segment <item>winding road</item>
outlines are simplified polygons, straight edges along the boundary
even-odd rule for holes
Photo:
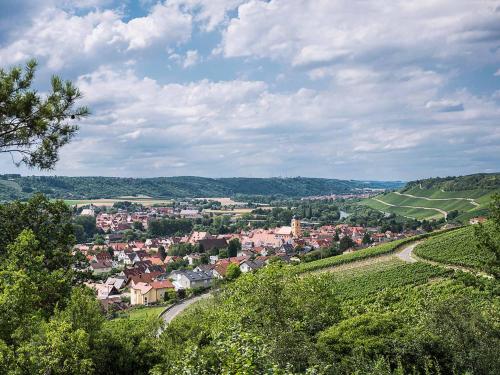
[[[330,272],[334,269],[339,268],[351,269],[360,267],[364,267],[377,260],[384,261],[390,258],[395,257],[405,262],[409,263],[422,262],[441,267],[453,270],[457,270],[470,273],[484,277],[493,278],[491,275],[464,267],[460,266],[445,264],[417,257],[413,252],[416,246],[423,241],[416,241],[406,246],[401,250],[392,254],[382,255],[378,257],[365,259],[353,262],[316,271],[312,273],[326,272]],[[159,329],[158,335],[162,332],[165,325],[169,323],[191,305],[201,300],[208,298],[213,295],[209,292],[190,298],[172,306],[162,313],[161,316],[164,322],[163,327]]]
[[[178,315],[182,312],[188,307],[194,303],[207,298],[211,296],[211,293],[206,293],[185,300],[179,303],[174,305],[161,315],[162,318],[165,323],[169,323]]]
[[[448,213],[442,209],[425,207],[418,206],[398,205],[391,204],[383,201],[377,198],[371,198],[374,200],[385,205],[398,208],[398,207],[403,208],[414,208],[427,210],[431,210],[436,211],[442,214],[446,220]]]
[[[421,242],[415,242],[411,244],[402,249],[401,251],[395,254],[398,258],[404,261],[410,263],[414,263],[418,261],[413,256],[413,252],[414,248]]]
[[[458,200],[463,200],[467,201],[478,208],[479,204],[474,199],[470,198],[432,198],[416,196],[411,194],[397,192],[393,192],[398,195],[409,197],[417,199],[423,199],[429,201],[439,201]]]

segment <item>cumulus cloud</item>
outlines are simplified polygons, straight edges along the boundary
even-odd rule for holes
[[[5,64],[17,63],[32,57],[46,58],[49,69],[58,70],[70,63],[80,59],[98,56],[102,54],[107,55],[111,52],[123,52],[141,49],[148,47],[155,43],[161,43],[165,45],[174,44],[188,40],[191,33],[191,16],[181,11],[179,7],[159,3],[153,7],[147,16],[134,18],[126,22],[122,20],[122,14],[116,10],[96,10],[80,16],[58,8],[48,8],[35,18],[31,26],[23,32],[21,37],[0,48],[0,63]]]
[[[303,175],[328,175],[332,173],[360,173],[371,178],[386,178],[396,170],[406,176],[429,166],[444,149],[462,148],[462,154],[475,154],[480,138],[489,155],[499,150],[494,137],[500,137],[498,122],[500,111],[493,101],[475,96],[465,91],[455,92],[453,97],[440,98],[439,87],[447,81],[435,72],[412,68],[396,71],[389,79],[361,71],[346,70],[339,74],[340,85],[334,90],[300,89],[290,92],[276,92],[263,81],[217,81],[203,80],[182,84],[162,84],[151,78],[142,78],[132,69],[115,71],[112,67],[104,66],[94,72],[81,76],[77,82],[94,114],[83,126],[74,146],[65,150],[57,173],[68,173],[74,166],[73,159],[84,174],[92,174],[98,156],[100,172],[106,174],[134,175],[138,171],[143,175],[196,174],[218,176],[245,175],[273,175],[291,173]],[[440,109],[458,103],[464,104],[464,111],[457,112]],[[378,161],[384,165],[376,170],[370,169],[370,162]],[[359,77],[371,76],[370,82],[360,86]],[[423,152],[429,160],[414,158]],[[401,154],[406,155],[402,165]]]
[[[444,59],[459,56],[480,60],[484,63],[498,57],[498,50],[494,48],[500,36],[499,14],[490,0],[445,0],[409,2],[405,0],[387,2],[378,0],[358,2],[340,0],[336,1],[326,0],[322,1],[282,0],[260,1],[255,0],[241,5],[238,9],[238,17],[231,20],[224,34],[222,45],[223,52],[227,57],[249,56],[270,58],[288,62],[296,66],[303,66],[349,60],[361,61],[382,59],[386,62],[428,57]]]
[[[209,32],[214,30],[218,26],[229,21],[228,12],[233,11],[238,8],[238,6],[249,0],[171,0],[171,2],[183,6],[195,15],[195,19],[201,24],[202,29]]]
[[[186,68],[196,65],[199,62],[200,58],[200,57],[197,51],[195,50],[190,50],[186,52],[186,55],[183,63],[183,67]]]
[[[462,103],[457,101],[447,100],[442,100],[438,101],[430,101],[426,103],[426,108],[434,110],[440,112],[448,112],[463,111],[464,107]]]
[[[150,176],[187,174],[217,176],[252,175],[256,176],[299,175],[381,179],[406,179],[431,175],[465,173],[494,169],[500,162],[500,91],[493,91],[486,82],[499,67],[500,12],[494,8],[497,1],[477,0],[392,1],[372,0],[363,1],[333,0],[193,0],[143,1],[140,13],[104,0],[78,0],[78,4],[64,0],[47,0],[46,5],[27,15],[15,30],[0,21],[0,64],[5,65],[34,56],[41,59],[43,80],[60,68],[78,83],[93,114],[83,122],[78,137],[64,150],[56,174]],[[1,170],[10,170],[11,161],[0,159]],[[20,16],[22,7],[7,7]]]

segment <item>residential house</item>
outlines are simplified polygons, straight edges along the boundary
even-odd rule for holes
[[[148,283],[142,282],[138,282],[131,286],[131,305],[146,305],[158,302],[162,302],[164,299],[165,293],[170,289],[174,290],[174,286],[170,280],[164,280],[160,281],[153,281]]]
[[[104,284],[108,285],[113,286],[118,290],[119,290],[125,287],[127,281],[125,277],[108,277]]]
[[[100,283],[92,283],[88,282],[90,283],[85,283],[85,285],[93,289],[97,292],[97,298],[101,300],[103,299],[116,298],[120,298],[120,293],[117,288],[113,285]]]
[[[100,261],[98,262],[94,262],[90,264],[90,268],[92,272],[96,275],[110,272],[112,270],[113,266],[112,262],[108,261]]]
[[[265,266],[265,262],[262,260],[257,259],[253,260],[248,259],[241,262],[239,266],[241,271],[244,273],[257,270]]]
[[[197,272],[186,270],[176,270],[171,273],[170,277],[172,280],[176,290],[183,289],[188,289],[202,287],[206,287],[210,286],[212,281],[212,277],[208,274],[204,272]]]

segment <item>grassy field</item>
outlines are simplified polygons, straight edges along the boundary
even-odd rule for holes
[[[162,205],[168,205],[172,203],[172,200],[164,199],[147,198],[127,197],[123,197],[121,198],[98,199],[78,200],[64,200],[65,203],[71,206],[78,205],[87,205],[92,204],[96,206],[112,206],[114,203],[119,202],[127,201],[141,204],[145,206]]]
[[[153,317],[158,317],[161,312],[165,310],[166,306],[155,306],[151,307],[133,308],[121,313],[116,319],[117,320],[121,319],[142,320]]]
[[[417,219],[438,219],[444,217],[444,213],[437,210],[441,210],[447,213],[457,210],[460,214],[458,219],[463,222],[468,221],[471,217],[483,215],[486,213],[492,195],[500,190],[485,190],[481,189],[461,191],[443,191],[439,189],[421,189],[417,186],[412,189],[380,195],[379,196],[361,201],[360,204],[364,205],[383,212],[394,213],[399,215]]]
[[[442,263],[461,266],[468,267],[480,270],[484,270],[486,262],[491,259],[491,255],[477,248],[474,233],[474,226],[468,226],[452,232],[441,234],[427,240],[415,248],[415,254],[420,257]],[[486,228],[492,228],[488,224]]]

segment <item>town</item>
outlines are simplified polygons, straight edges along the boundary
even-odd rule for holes
[[[261,206],[255,209],[241,209],[247,204],[230,201],[231,206],[222,206],[220,201],[204,199],[178,203],[171,206],[146,207],[129,202],[116,203],[113,207],[98,207],[93,204],[75,208],[76,222],[95,224],[95,234],[91,241],[82,242],[75,246],[74,252],[84,255],[88,262],[89,279],[85,284],[94,289],[105,311],[112,312],[126,309],[131,306],[171,303],[190,295],[202,293],[210,288],[238,277],[240,273],[252,272],[276,261],[291,264],[295,264],[352,252],[378,244],[414,236],[423,233],[423,229],[407,229],[399,231],[384,230],[380,227],[362,226],[342,222],[342,218],[331,223],[315,223],[293,214],[289,224],[267,228],[254,227],[258,220],[248,219],[244,227],[233,231],[228,230],[212,233],[208,230],[197,230],[198,224],[206,220],[235,223],[255,212],[272,211],[273,207]]]

